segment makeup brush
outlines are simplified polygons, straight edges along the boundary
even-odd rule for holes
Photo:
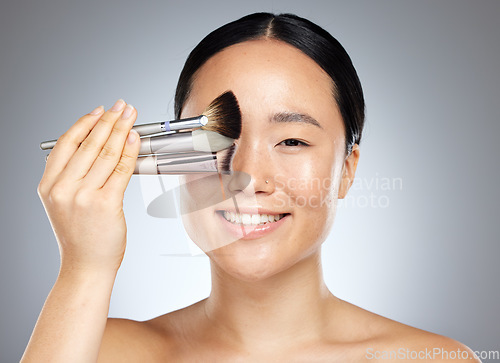
[[[140,145],[139,155],[186,152],[194,151],[203,152],[216,152],[229,147],[234,143],[234,139],[222,135],[216,132],[198,129],[188,132],[182,132],[141,138],[141,147]]]
[[[232,91],[226,91],[211,102],[207,108],[203,112],[201,116],[164,122],[159,122],[134,126],[133,129],[137,131],[139,135],[143,136],[166,132],[197,128],[201,127],[201,130],[212,131],[233,139],[239,138],[241,131],[241,114],[238,102],[235,95]]]
[[[215,152],[205,153],[207,152],[192,152],[173,154],[150,155],[138,157],[135,168],[134,174],[148,175],[169,174],[213,173],[229,174],[231,169],[231,163],[235,148],[234,143],[231,147]]]
[[[241,111],[236,97],[232,91],[227,91],[214,99],[203,113],[208,119],[208,123],[201,129],[208,131],[212,131],[233,139],[238,139],[241,133]]]
[[[153,123],[138,125],[133,127],[141,136],[150,135],[159,133],[198,128],[202,130],[215,132],[229,138],[234,139],[239,138],[241,131],[241,114],[237,99],[232,91],[226,91],[211,102],[209,106],[204,110],[201,116],[183,119],[168,121],[162,121]],[[43,141],[40,145],[40,149],[45,150],[52,149],[58,140]]]
[[[188,132],[183,132],[164,135],[160,135],[151,137],[145,137],[140,139],[141,143],[139,152],[139,156],[154,154],[197,152],[211,153],[226,149],[234,144],[234,139],[226,137],[215,132],[198,129]],[[46,161],[49,156],[47,154]]]

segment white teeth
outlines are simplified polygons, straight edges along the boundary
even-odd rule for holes
[[[275,222],[279,220],[284,217],[284,214],[275,215],[269,214],[270,215],[264,214],[241,214],[227,211],[223,211],[223,215],[225,219],[233,223],[247,225],[256,225]]]
[[[241,216],[241,220],[242,224],[248,225],[251,224],[252,220],[251,215],[249,214],[244,214]]]
[[[260,223],[264,223],[268,222],[268,216],[267,214],[263,214],[261,215],[260,216]]]

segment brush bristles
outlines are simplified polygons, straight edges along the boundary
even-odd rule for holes
[[[218,169],[219,173],[224,174],[228,174],[231,172],[232,168],[232,160],[235,152],[236,146],[237,145],[233,144],[231,146],[217,153],[217,159]]]
[[[203,114],[208,117],[208,122],[202,129],[219,133],[220,134],[233,139],[238,139],[241,132],[241,114],[238,102],[235,95],[232,91],[227,91],[212,101]]]
[[[234,143],[234,139],[227,137],[215,132],[202,129],[196,129],[191,133],[192,137],[192,144],[195,151],[206,152],[216,152],[225,149],[229,147]]]

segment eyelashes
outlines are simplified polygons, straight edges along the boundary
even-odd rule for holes
[[[277,145],[283,145],[287,147],[305,147],[310,146],[309,144],[303,141],[296,139],[291,138],[283,141],[279,144]]]

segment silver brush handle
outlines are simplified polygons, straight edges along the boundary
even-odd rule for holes
[[[48,141],[45,141],[40,144],[40,148],[43,150],[45,150],[52,149],[55,145],[57,141],[58,140],[52,140]]]
[[[140,125],[137,125],[132,128],[133,129],[138,132],[139,136],[148,135],[164,132],[165,130],[165,122],[158,122],[156,123],[152,123]]]
[[[140,136],[152,135],[153,134],[165,132],[182,130],[198,128],[204,126],[208,123],[208,117],[204,115],[195,117],[182,119],[178,120],[166,121],[162,121],[153,123],[138,125],[133,126],[132,130],[133,129],[138,132]],[[51,140],[47,141],[43,141],[40,145],[40,149],[45,150],[51,149],[56,145],[57,140]]]
[[[208,123],[208,117],[204,115],[200,116],[177,120],[169,121],[164,124],[165,131],[174,131],[190,129],[197,128],[204,126]]]
[[[170,174],[188,174],[195,173],[218,172],[217,165],[217,158],[216,153],[186,153],[182,154],[160,155],[152,155],[138,158],[135,167],[134,174],[147,175]]]
[[[193,140],[191,132],[184,132],[143,138],[142,137],[139,155],[143,155],[165,153],[170,153],[185,152],[194,151]]]
[[[154,154],[171,153],[183,153],[196,151],[194,149],[192,133],[190,132],[183,132],[179,133],[175,133],[150,137],[140,138],[141,143],[139,152],[139,156]]]
[[[195,117],[182,119],[163,122],[158,122],[146,124],[138,125],[134,126],[133,129],[138,132],[140,136],[144,136],[159,133],[182,130],[198,128],[204,126],[208,123],[208,117],[204,115]]]

